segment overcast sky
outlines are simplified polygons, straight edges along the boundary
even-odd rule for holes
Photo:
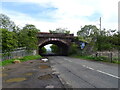
[[[11,20],[15,22],[15,24],[20,26],[21,27],[25,26],[25,24],[32,24],[34,25],[43,32],[47,32],[50,30],[54,30],[57,28],[66,28],[72,32],[70,33],[76,33],[80,28],[82,26],[90,24],[95,25],[99,28],[99,18],[102,17],[102,28],[111,29],[117,29],[118,31],[118,1],[120,0],[2,0],[2,1],[0,4],[2,11],[0,8],[0,13],[6,14]]]

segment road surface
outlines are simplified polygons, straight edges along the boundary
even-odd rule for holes
[[[118,66],[117,64],[113,64],[101,62],[85,60],[78,59],[69,57],[61,56],[50,56],[52,57],[48,57],[52,67],[60,77],[63,81],[71,87],[74,88],[118,88],[118,81],[120,78],[119,76],[118,78]]]

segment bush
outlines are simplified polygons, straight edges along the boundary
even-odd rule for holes
[[[73,44],[72,44],[70,48],[69,55],[76,55],[78,50],[77,46],[78,47],[75,43]]]
[[[100,61],[107,61],[109,59],[106,57],[101,56],[99,57],[95,57],[95,60]]]

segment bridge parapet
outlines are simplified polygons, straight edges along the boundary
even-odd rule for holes
[[[37,36],[38,37],[43,37],[41,38],[46,37],[46,38],[49,37],[50,38],[51,37],[62,38],[60,37],[69,38],[74,38],[74,34],[70,34],[60,33],[49,33],[39,32]]]

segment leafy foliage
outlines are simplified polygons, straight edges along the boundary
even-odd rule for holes
[[[69,55],[76,54],[77,54],[78,48],[78,47],[74,42],[70,47]]]
[[[41,48],[41,53],[43,53],[43,54],[47,52],[46,48],[44,47]]]
[[[103,51],[104,50],[108,50],[119,49],[120,48],[119,44],[118,40],[119,41],[120,34],[118,32],[116,33],[115,34],[116,30],[108,30],[102,29],[104,30],[100,30],[94,25],[86,25],[82,28],[80,28],[82,29],[77,32],[78,37],[76,38],[81,41],[88,42],[89,44],[87,45],[93,45],[89,47],[93,47],[94,50]]]
[[[58,54],[59,52],[59,47],[53,44],[53,45],[50,46],[52,52]]]
[[[85,25],[83,28],[80,28],[82,29],[77,32],[77,35],[83,37],[84,38],[88,37],[92,37],[98,34],[99,29],[94,25]]]
[[[61,33],[70,34],[70,31],[65,29],[66,28],[58,28],[54,31],[55,30],[49,30],[50,33]]]
[[[30,24],[26,24],[25,28],[24,26],[23,29],[19,32],[19,36],[17,37],[19,37],[18,42],[19,40],[19,47],[27,47],[25,48],[29,51],[32,50],[37,49],[37,32],[39,31],[34,25]]]
[[[15,25],[13,21],[10,20],[10,18],[3,14],[0,14],[0,31],[2,34],[2,38],[1,36],[2,42],[2,52],[5,53],[5,54],[10,52],[14,50],[15,49],[22,47],[26,47],[26,51],[27,50],[29,51],[37,49],[37,40],[38,42],[37,38],[37,34],[39,31],[34,25],[30,24],[26,24],[26,26],[25,26],[21,29]]]
[[[98,51],[109,50],[119,49],[120,48],[119,45],[120,45],[119,40],[119,33],[115,33],[114,35],[108,36],[108,34],[106,30],[105,34],[99,34],[97,37],[96,46]]]
[[[18,30],[18,28],[13,21],[11,21],[9,17],[3,14],[0,14],[0,28],[9,30],[10,31],[15,31],[17,28]]]
[[[16,33],[9,31],[6,29],[0,29],[2,32],[2,52],[9,52],[18,47],[18,43],[17,45],[18,42],[16,38],[16,36],[17,38]]]

